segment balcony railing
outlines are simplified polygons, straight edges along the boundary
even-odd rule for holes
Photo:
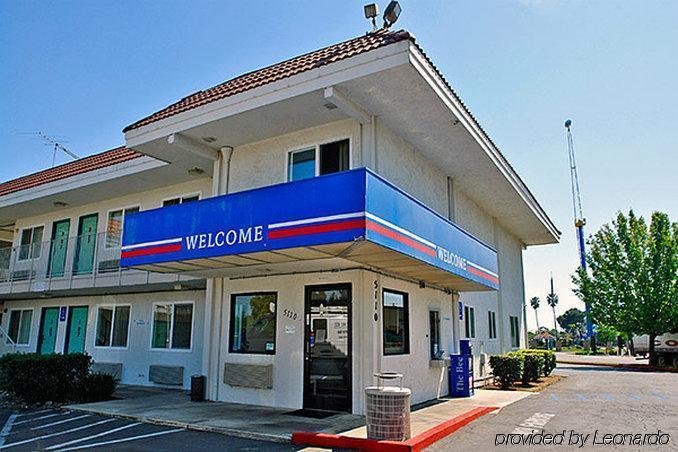
[[[33,244],[0,249],[0,294],[31,292],[43,292],[74,289],[82,289],[90,287],[103,287],[177,282],[197,278],[173,274],[157,273],[120,267],[120,239],[100,233],[51,240]]]

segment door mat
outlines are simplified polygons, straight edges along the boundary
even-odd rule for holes
[[[287,415],[317,419],[323,419],[339,414],[338,412],[321,410],[307,409],[301,409],[285,413]]]

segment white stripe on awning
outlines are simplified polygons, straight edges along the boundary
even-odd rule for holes
[[[277,223],[267,225],[269,229],[273,229],[285,227],[316,223],[336,220],[352,218],[356,218],[365,216],[365,212],[356,212],[352,213],[342,214],[320,217],[299,220]]]
[[[173,243],[177,243],[182,241],[182,238],[176,238],[174,239],[169,239],[157,241],[141,243],[137,244],[122,246],[121,249],[126,250],[144,247],[160,245],[168,244]]]
[[[384,225],[401,233],[422,243],[434,249],[434,251],[438,247],[433,243],[415,234],[376,216],[368,212],[365,212],[366,217]]]

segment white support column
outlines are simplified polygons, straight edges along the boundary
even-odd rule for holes
[[[496,219],[492,218],[493,226],[493,234],[494,246],[497,251],[497,273],[499,276],[500,282],[500,286],[496,293],[497,294],[498,324],[498,336],[500,353],[507,351],[505,348],[506,341],[505,335],[506,331],[503,304],[503,292],[501,284],[501,270],[502,264],[499,246],[498,235],[498,227]]]

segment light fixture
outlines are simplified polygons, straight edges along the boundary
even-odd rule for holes
[[[61,201],[55,201],[54,203],[53,201],[53,206],[58,208],[62,208],[68,206],[68,203]]]
[[[402,10],[398,2],[399,1],[392,0],[388,5],[383,15],[384,23],[383,27],[386,29],[390,28],[397,20]]]
[[[330,102],[328,102],[324,104],[324,107],[329,110],[333,110],[339,108],[336,105]]]
[[[208,136],[206,137],[202,137],[202,140],[208,143],[212,143],[214,142],[218,139],[212,136]]]
[[[379,11],[378,10],[378,5],[374,3],[372,3],[364,6],[364,10],[365,18],[369,20],[371,20],[373,27],[373,31],[377,31],[376,18],[378,15]]]
[[[194,176],[200,176],[204,174],[206,172],[202,169],[197,167],[193,167],[195,168],[192,168],[187,171],[189,175]]]

